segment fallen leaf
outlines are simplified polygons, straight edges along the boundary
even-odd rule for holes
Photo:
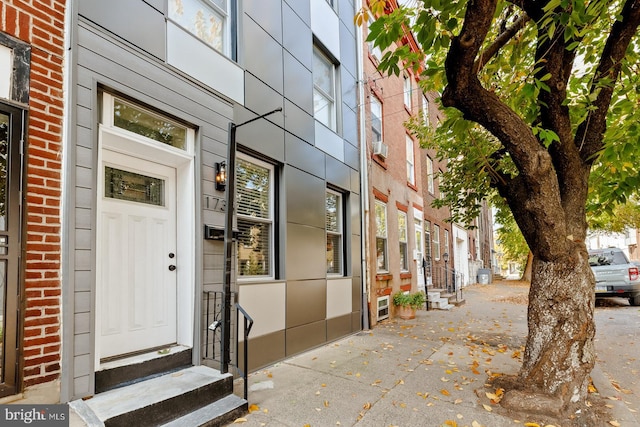
[[[329,407],[329,403],[326,399],[324,402],[324,406],[327,407]]]
[[[368,402],[363,405],[363,409],[368,410],[371,408],[371,404],[372,403]]]
[[[442,394],[446,396],[450,396],[450,391],[449,393],[446,389],[442,389],[441,391],[441,395]]]
[[[247,422],[247,419],[245,418],[238,418],[232,423],[236,424],[243,423]]]
[[[251,404],[248,409],[249,413],[250,413],[261,410],[260,409],[259,406],[255,404]]]
[[[528,423],[524,423],[524,426],[527,427],[540,427],[539,424],[530,422]]]
[[[614,420],[613,421],[609,421],[609,424],[615,427],[620,427],[621,425],[620,423]]]
[[[451,420],[446,420],[444,423],[444,425],[451,427],[457,427],[457,423],[455,421]]]
[[[491,412],[492,410],[492,409],[489,405],[483,404],[483,407],[486,411]]]
[[[474,420],[472,423],[472,427],[484,427],[481,424]]]
[[[463,402],[463,400],[461,399],[456,399],[454,402],[454,404],[459,404]]]

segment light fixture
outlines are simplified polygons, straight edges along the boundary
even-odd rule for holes
[[[226,162],[225,161],[219,163],[215,163],[215,189],[219,191],[224,191],[227,183],[227,179]]]
[[[445,263],[447,263],[449,259],[449,255],[446,251],[443,255],[443,259]]]

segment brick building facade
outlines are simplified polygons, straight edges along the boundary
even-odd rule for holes
[[[0,184],[4,197],[0,219],[0,240],[4,249],[0,256],[0,274],[4,274],[0,293],[2,328],[2,382],[0,386],[0,401],[13,401],[17,399],[35,400],[41,403],[59,401],[58,381],[61,374],[61,238],[60,227],[63,115],[63,74],[65,2],[61,0],[32,4],[20,1],[8,0],[0,3],[0,125],[2,129],[0,142],[5,157]]]

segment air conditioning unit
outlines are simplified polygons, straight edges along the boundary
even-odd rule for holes
[[[383,158],[386,158],[388,153],[388,146],[381,141],[376,141],[378,142],[373,142],[373,154],[379,156]]]

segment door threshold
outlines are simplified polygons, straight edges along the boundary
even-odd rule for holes
[[[177,354],[181,352],[191,350],[191,348],[183,345],[170,345],[143,351],[139,353],[120,356],[101,360],[100,365],[97,370],[98,371],[113,369],[125,366],[134,365],[147,362],[156,359]]]

